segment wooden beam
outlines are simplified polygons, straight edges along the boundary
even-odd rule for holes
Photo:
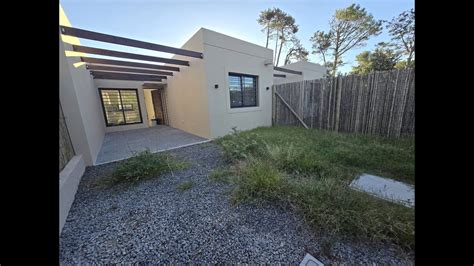
[[[282,74],[275,74],[272,76],[282,78],[286,78],[286,75]]]
[[[150,83],[145,83],[141,86],[144,88],[158,89],[162,89],[163,87],[163,85],[162,84]]]
[[[94,79],[106,79],[125,80],[146,81],[162,81],[162,79],[158,77],[149,75],[128,74],[114,73],[90,73],[93,75]]]
[[[88,63],[103,64],[108,65],[123,66],[134,67],[143,68],[154,69],[163,70],[176,71],[180,71],[179,67],[175,67],[158,65],[153,64],[139,63],[127,61],[115,60],[107,59],[103,59],[87,57],[81,57],[81,61]]]
[[[76,37],[86,39],[104,42],[127,46],[135,47],[140,48],[174,54],[198,58],[203,58],[203,54],[200,52],[193,51],[177,48],[146,42],[106,34],[75,28],[63,26],[60,26],[61,32],[62,34]]]
[[[287,73],[293,74],[302,75],[302,72],[301,71],[297,71],[283,68],[279,67],[274,67],[274,70]]]
[[[114,74],[126,76],[138,76],[154,78],[163,79],[167,79],[167,76],[156,75],[142,74],[125,73],[115,72],[96,71],[91,71],[92,74],[95,75],[103,75]]]
[[[137,73],[142,74],[151,74],[160,75],[173,76],[173,72],[162,71],[154,70],[143,69],[131,68],[120,67],[106,66],[90,64],[86,64],[86,68],[90,70],[101,70],[119,72]]]
[[[274,94],[279,97],[279,98],[291,112],[306,129],[310,128],[306,125],[306,124],[293,109],[283,98],[279,93],[275,91]]]
[[[180,65],[189,66],[189,61],[180,60],[164,58],[160,57],[149,56],[143,55],[124,52],[116,51],[85,46],[73,45],[73,50],[77,52],[87,53],[92,54],[108,56],[115,57],[131,59],[147,61],[164,63]]]

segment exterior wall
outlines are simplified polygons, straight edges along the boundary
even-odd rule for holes
[[[149,89],[145,89],[144,92],[144,97],[147,115],[148,119],[147,123],[149,127],[155,126],[156,124],[156,122],[151,120],[154,119],[155,119],[155,113],[152,98],[151,91],[153,90]]]
[[[134,129],[145,128],[149,127],[148,120],[147,109],[145,102],[144,90],[142,89],[143,81],[133,81],[113,80],[109,80],[95,79],[94,81],[95,85],[94,86],[98,94],[99,92],[99,88],[120,89],[122,88],[127,89],[137,89],[138,93],[138,97],[142,119],[142,123],[138,124],[117,126],[106,127],[106,123],[102,107],[102,103],[99,101],[100,112],[95,114],[102,117],[104,127],[106,133],[113,132],[129,130]]]
[[[272,62],[273,54],[272,50],[206,29],[201,29],[204,39],[204,55],[206,82],[206,87],[208,100],[210,131],[210,137],[213,138],[223,136],[231,132],[234,127],[239,130],[246,130],[261,126],[271,126],[272,91],[271,87],[273,83],[273,64],[265,65],[265,62]],[[229,72],[233,72],[258,76],[258,106],[245,108],[230,108],[230,97],[228,85],[228,76]],[[215,84],[219,85],[217,89],[213,88]]]
[[[101,112],[99,95],[94,86],[93,81],[88,71],[80,60],[72,51],[72,44],[80,44],[77,38],[62,36],[60,41],[60,47],[59,51],[60,57],[60,99],[72,142],[77,155],[82,154],[86,165],[92,165],[94,162],[100,150],[105,133],[105,125],[103,117],[96,115]],[[61,7],[60,8],[60,25],[71,26]]]
[[[70,209],[75,197],[76,192],[78,188],[80,181],[85,170],[85,165],[82,154],[72,158],[61,172],[59,179],[59,194],[60,198],[59,203],[59,226],[60,234],[65,223]]]
[[[180,66],[180,72],[174,72],[174,75],[168,77],[165,92],[170,127],[177,128],[208,139],[211,135],[209,125],[209,116],[208,103],[207,86],[204,65],[206,58],[203,59],[176,55],[171,58],[187,60],[190,62],[190,66]],[[190,38],[181,48],[196,51],[203,52],[203,31],[200,30]]]
[[[311,80],[323,78],[326,74],[326,68],[318,64],[313,63],[309,62],[301,61],[283,66],[281,67],[289,69],[303,72],[303,75],[298,75],[275,71],[275,73],[281,74],[285,74],[287,78],[274,78],[274,84],[278,84],[294,82],[306,80]]]

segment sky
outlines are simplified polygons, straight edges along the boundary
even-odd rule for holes
[[[414,0],[364,0],[356,1],[334,0],[190,0],[61,0],[61,4],[73,27],[175,47],[180,47],[197,31],[202,27],[212,30],[265,47],[266,35],[261,31],[262,27],[257,22],[260,11],[268,8],[277,7],[294,17],[300,29],[296,35],[307,50],[311,52],[312,45],[310,39],[315,31],[319,30],[328,31],[329,22],[336,9],[344,8],[355,3],[366,9],[376,19],[389,20],[406,10],[414,8]],[[391,40],[385,27],[381,35],[370,38],[365,47],[349,51],[344,55],[343,59],[347,64],[339,69],[343,74],[349,71],[356,64],[355,56],[363,51],[372,50],[378,42]],[[81,39],[81,43],[88,46],[166,57],[173,55],[163,53]],[[310,54],[309,62],[321,63],[320,56]]]

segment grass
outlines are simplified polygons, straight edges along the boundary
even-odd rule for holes
[[[337,133],[305,128],[279,126],[270,128],[261,128],[244,132],[238,132],[221,138],[217,141],[223,148],[229,161],[234,164],[237,185],[235,189],[233,200],[238,203],[243,201],[254,200],[278,202],[300,212],[310,225],[316,230],[320,230],[331,235],[363,240],[390,241],[409,251],[414,250],[414,210],[355,191],[348,187],[349,182],[359,173],[366,173],[379,175],[414,184],[414,138],[390,139],[364,135]]]
[[[177,160],[170,155],[166,153],[153,154],[148,150],[136,154],[130,158],[119,162],[112,172],[101,179],[99,186],[111,186],[122,183],[135,183],[150,178],[159,176],[163,174],[188,167],[188,163]]]
[[[210,179],[216,182],[221,182],[225,183],[229,181],[229,179],[232,175],[232,171],[229,169],[221,168],[219,168],[212,171],[209,176]]]
[[[177,187],[178,190],[183,191],[190,189],[195,186],[194,182],[190,181],[185,181],[187,182],[180,183]]]

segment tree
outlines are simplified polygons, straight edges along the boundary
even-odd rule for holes
[[[313,36],[310,40],[313,43],[312,48],[313,49],[312,54],[320,54],[322,58],[324,66],[329,67],[327,61],[329,49],[331,46],[331,33],[325,33],[321,31],[316,31]]]
[[[275,26],[276,35],[275,50],[275,60],[274,65],[278,66],[282,49],[285,43],[289,40],[298,32],[299,28],[295,23],[295,19],[290,15],[284,12],[276,14],[275,22],[274,26]],[[278,43],[279,40],[279,45]]]
[[[330,51],[331,59],[331,65],[329,63],[325,53],[325,65],[331,67],[330,71],[331,75],[335,76],[337,72],[337,68],[343,64],[342,57],[345,53],[351,49],[365,46],[367,41],[370,37],[380,35],[382,28],[382,21],[375,20],[371,14],[368,14],[366,10],[358,5],[353,4],[344,9],[338,9],[330,22],[330,28],[328,33],[320,32],[316,32],[312,39],[313,43],[313,47],[317,48],[312,52],[322,54],[321,51]]]
[[[353,74],[367,74],[373,71],[383,71],[390,70],[394,69],[400,56],[400,54],[388,48],[384,45],[379,45],[373,52],[365,51],[356,56],[357,66],[354,66],[351,72]]]
[[[274,27],[273,23],[274,23],[277,12],[281,12],[281,10],[276,8],[272,8],[272,9],[269,8],[261,12],[259,17],[257,20],[260,25],[264,26],[263,30],[262,28],[262,32],[266,32],[266,48],[268,48],[269,40],[274,31]]]
[[[392,37],[391,39],[395,47],[401,51],[403,51],[404,56],[407,56],[406,63],[406,67],[412,67],[412,61],[415,56],[415,14],[414,9],[410,9],[412,10],[402,12],[401,14],[394,18],[387,24],[386,28],[389,29],[389,33]]]
[[[285,58],[284,65],[290,64],[292,59],[293,59],[297,61],[308,61],[308,57],[309,53],[302,45],[299,39],[294,36],[293,36],[291,40],[288,42],[292,45],[287,49],[287,54]]]

